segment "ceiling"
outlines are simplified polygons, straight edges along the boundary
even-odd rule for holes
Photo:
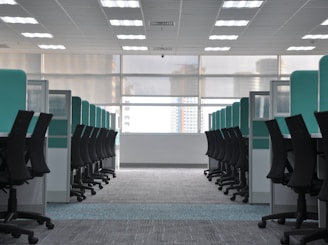
[[[39,23],[35,25],[7,24],[0,20],[0,52],[37,53],[103,54],[168,54],[179,55],[198,54],[221,55],[270,55],[283,54],[322,55],[328,53],[328,40],[303,40],[302,37],[307,34],[328,34],[328,26],[319,25],[328,18],[328,0],[265,0],[260,8],[250,9],[228,9],[222,8],[223,0],[139,0],[141,8],[103,8],[98,0],[16,0],[19,5],[0,5],[0,16],[14,16],[35,17]],[[142,19],[144,24],[142,27],[115,27],[110,25],[109,19]],[[251,20],[246,27],[215,27],[215,20],[225,20]],[[45,32],[53,34],[53,39],[27,38],[21,35],[22,32]],[[146,40],[117,40],[117,34],[146,34]],[[209,35],[214,35],[228,34],[239,35],[238,40],[209,40]],[[65,46],[67,50],[43,50],[38,47],[39,44],[60,44]],[[121,47],[126,45],[147,46],[149,51],[123,51]],[[286,51],[289,46],[315,46],[315,50],[307,51]],[[231,47],[229,51],[205,52],[204,47]],[[156,21],[174,22],[174,26],[154,26],[149,24]]]

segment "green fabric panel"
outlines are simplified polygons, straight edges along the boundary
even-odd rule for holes
[[[27,82],[26,74],[23,70],[18,70],[0,69],[0,88],[1,92],[0,101],[0,109],[2,116],[0,122],[0,131],[5,133],[10,132],[13,123],[17,115],[18,110],[26,110],[26,106]]]
[[[49,136],[67,136],[67,120],[64,120],[54,119],[50,122],[49,129]]]
[[[48,147],[51,148],[67,148],[67,142],[68,142],[67,138],[53,138],[49,137],[48,142]]]
[[[90,126],[94,126],[95,128],[96,124],[96,106],[94,104],[90,104],[90,116],[89,118],[90,122]]]
[[[236,102],[232,104],[232,126],[235,127],[239,127],[240,125],[239,126],[240,116],[239,118],[240,114],[240,102]]]
[[[253,139],[253,149],[269,149],[269,139]]]
[[[74,96],[72,98],[72,120],[71,131],[74,132],[76,125],[81,124],[82,120],[81,119],[82,101],[80,97]]]
[[[240,103],[240,128],[243,135],[249,135],[249,98],[247,97],[243,97],[245,98],[241,98]]]
[[[89,102],[85,101],[82,101],[82,124],[89,125],[89,116],[90,112],[89,109],[90,111],[90,106]]]
[[[106,128],[109,129],[110,129],[111,125],[111,119],[110,112],[106,111]]]
[[[294,71],[291,75],[290,81],[291,105],[291,115],[303,114],[302,115],[310,133],[318,133],[318,128],[317,123],[313,113],[318,110],[318,71]]]
[[[106,128],[106,111],[103,109],[101,109],[101,126],[105,128]]]
[[[101,108],[100,107],[96,107],[96,125],[97,127],[101,127]]]
[[[216,126],[215,123],[216,112],[215,112],[211,113],[211,114],[210,118],[211,122],[209,130],[214,130]]]
[[[215,112],[215,119],[214,117],[215,123],[215,129],[214,127],[215,131],[217,129],[221,129],[221,111],[219,110]]]
[[[232,127],[232,106],[227,106],[226,109],[226,126],[227,128]]]
[[[225,128],[226,126],[226,113],[225,115],[226,109],[224,108],[220,110],[220,128]]]
[[[253,130],[253,137],[264,137],[269,136],[269,133],[267,128],[265,124],[265,121],[256,121],[256,120],[252,122]]]
[[[326,55],[321,58],[319,62],[319,88],[320,86],[319,92],[320,90],[319,99],[320,103],[319,107],[319,111],[327,111],[328,109],[328,98],[327,94],[328,88],[328,55]]]
[[[287,126],[285,121],[285,117],[275,117],[275,118],[277,121],[279,125],[280,129],[283,135],[284,134],[290,134]]]
[[[33,131],[37,120],[38,118],[38,116],[33,116],[33,117],[29,125],[28,132],[28,134],[32,134]]]

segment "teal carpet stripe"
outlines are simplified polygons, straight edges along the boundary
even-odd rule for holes
[[[48,216],[55,220],[85,219],[98,220],[205,220],[236,221],[240,220],[245,221],[249,221],[260,220],[261,216],[267,215],[269,212],[269,205],[245,205],[223,204],[95,204],[71,203],[69,204],[48,204],[47,211]]]

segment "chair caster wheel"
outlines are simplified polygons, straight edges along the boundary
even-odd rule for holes
[[[266,222],[267,221],[263,220],[259,222],[258,225],[259,228],[265,228],[266,226]]]
[[[279,219],[278,220],[278,224],[282,225],[285,224],[285,219],[283,218]]]
[[[248,198],[246,198],[241,201],[244,203],[248,203]]]
[[[230,200],[233,201],[237,200],[236,199],[236,196],[232,195],[234,196],[231,196]]]
[[[43,225],[44,221],[42,220],[37,220],[37,222],[39,225]]]
[[[93,189],[91,192],[92,195],[95,195],[96,193],[95,189],[94,191]]]
[[[224,187],[220,186],[219,185],[218,190],[222,190],[223,188]]]
[[[208,181],[212,181],[212,178],[208,178]]]
[[[77,201],[80,202],[84,200],[83,197],[79,197],[81,196],[77,197]]]
[[[116,178],[116,174],[114,172],[113,177],[114,178]]]
[[[12,233],[12,235],[14,238],[18,238],[22,235],[19,233]]]
[[[289,237],[288,236],[284,236],[280,239],[280,243],[284,245],[287,244],[289,244]]]
[[[36,244],[38,242],[38,238],[37,238],[33,236],[29,236],[28,239],[29,244]]]
[[[54,224],[53,223],[49,221],[49,222],[46,223],[46,227],[50,230],[54,228]]]
[[[223,192],[226,196],[227,195],[229,194],[229,191],[227,190]]]

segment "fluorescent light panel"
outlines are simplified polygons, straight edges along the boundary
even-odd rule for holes
[[[2,21],[4,21],[6,23],[11,23],[28,24],[38,24],[38,22],[35,18],[29,17],[16,17],[2,16],[4,17],[0,17]]]
[[[134,39],[141,40],[146,39],[146,36],[144,35],[117,35],[117,38],[120,39],[125,39],[136,40]]]
[[[224,1],[223,6],[223,8],[258,8],[262,5],[263,1]]]
[[[230,49],[230,47],[205,47],[205,49],[203,50],[208,51],[229,51]]]
[[[147,51],[148,49],[148,47],[142,46],[122,46],[122,49],[128,51]]]
[[[63,50],[67,48],[63,45],[38,45],[39,48],[44,49],[59,49]]]
[[[315,46],[292,46],[288,48],[287,51],[307,51],[315,49]]]
[[[111,25],[116,26],[143,26],[143,21],[141,20],[110,20]]]
[[[101,3],[103,7],[116,8],[140,8],[139,1],[128,1],[116,0],[118,1],[112,0],[101,0]]]
[[[211,40],[234,40],[238,39],[238,35],[212,35],[208,38]]]
[[[17,5],[17,2],[13,0],[0,0],[0,5]]]
[[[247,25],[249,22],[249,20],[217,20],[215,24],[215,26],[247,26]]]
[[[328,25],[328,19],[326,20],[325,21],[320,24],[322,25]]]
[[[301,38],[303,39],[328,39],[328,34],[318,34],[314,35],[306,35]]]
[[[24,37],[35,38],[53,38],[53,35],[49,33],[21,33]]]

